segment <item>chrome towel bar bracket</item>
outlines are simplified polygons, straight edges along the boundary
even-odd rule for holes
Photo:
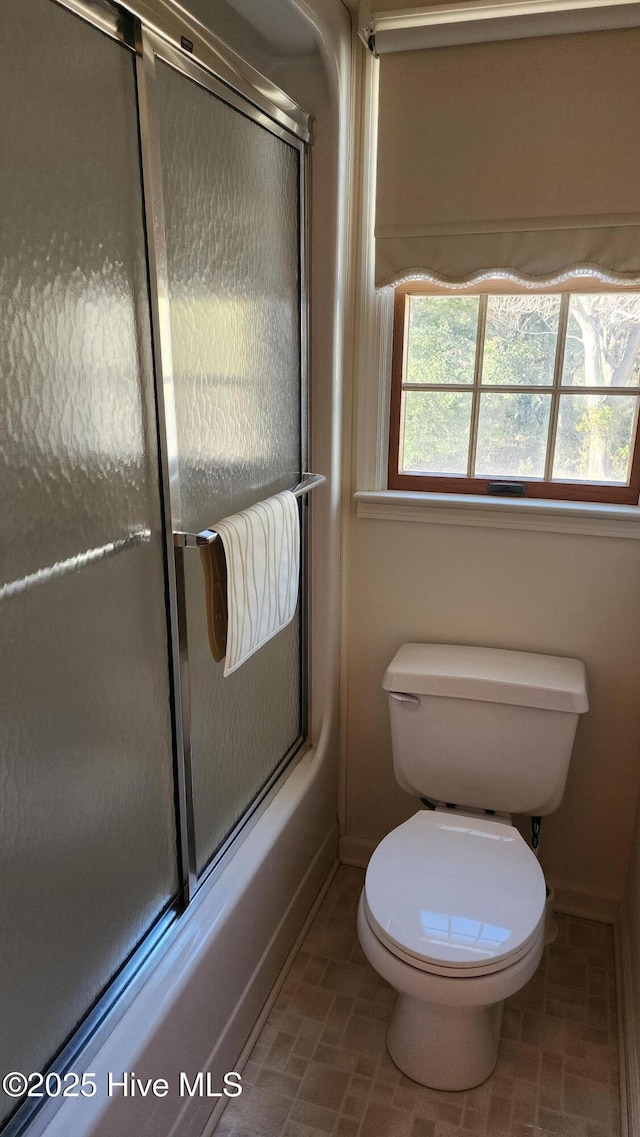
[[[214,528],[208,528],[198,533],[191,533],[179,531],[173,531],[173,542],[175,547],[196,547],[210,544],[217,539],[218,535]],[[300,497],[326,482],[326,477],[320,474],[304,473],[302,481],[291,490],[295,497]]]

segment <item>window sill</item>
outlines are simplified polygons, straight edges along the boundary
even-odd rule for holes
[[[354,494],[357,518],[417,522],[431,524],[473,526],[562,533],[606,537],[640,539],[640,506],[607,505],[585,502],[561,502],[538,499],[510,499],[460,494],[445,494],[387,490],[383,491],[361,491]]]

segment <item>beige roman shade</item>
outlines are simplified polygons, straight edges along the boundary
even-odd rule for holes
[[[640,29],[632,28],[389,53],[380,59],[379,127],[376,220],[376,282],[379,288],[415,275],[459,283],[493,272],[545,282],[577,269],[590,269],[621,281],[640,277]]]

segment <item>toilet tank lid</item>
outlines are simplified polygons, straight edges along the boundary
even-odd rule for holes
[[[577,713],[587,712],[588,708],[585,667],[581,660],[499,649],[454,645],[409,643],[401,646],[387,669],[383,681],[383,688],[388,691],[466,699]]]

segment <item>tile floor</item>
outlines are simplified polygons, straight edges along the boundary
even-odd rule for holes
[[[216,1129],[216,1137],[472,1137],[475,1133],[498,1137],[620,1137],[620,1121],[612,931],[607,925],[559,916],[559,937],[547,948],[538,972],[525,988],[506,1003],[498,1068],[485,1084],[470,1091],[455,1093],[432,1091],[416,1084],[397,1071],[386,1053],[385,1034],[396,994],[372,969],[361,952],[356,933],[356,908],[365,873],[342,865],[334,879],[243,1071],[243,1096],[230,1101]]]

